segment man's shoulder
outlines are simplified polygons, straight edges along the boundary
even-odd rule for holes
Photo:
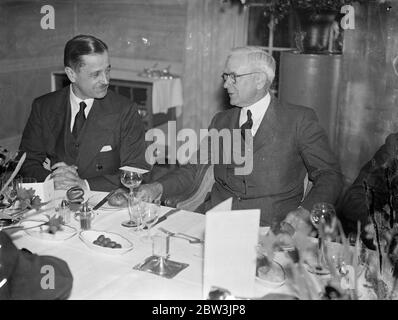
[[[131,108],[133,105],[133,101],[132,101],[126,97],[116,93],[113,91],[108,89],[108,91],[106,95],[103,99],[104,103],[105,103],[109,104],[113,106],[117,106],[119,108]]]
[[[42,104],[46,104],[46,102],[51,102],[62,97],[67,96],[67,95],[69,91],[69,86],[68,86],[61,89],[44,94],[34,99],[34,101]]]
[[[218,124],[221,122],[229,121],[239,110],[238,111],[238,107],[230,107],[230,108],[218,112],[213,116],[212,121],[213,124]]]
[[[277,109],[278,113],[282,115],[289,116],[297,117],[298,116],[311,115],[315,113],[315,111],[311,108],[305,106],[284,102],[278,102]]]

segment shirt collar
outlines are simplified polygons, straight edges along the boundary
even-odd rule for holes
[[[250,106],[244,107],[241,110],[239,125],[240,126],[247,121],[247,111],[250,110],[252,114],[252,118],[253,122],[252,130],[253,136],[255,135],[268,108],[271,100],[271,96],[268,92],[265,96]]]
[[[70,97],[72,109],[76,106],[79,108],[79,106],[80,102],[84,101],[86,104],[87,115],[93,104],[94,100],[93,98],[85,99],[86,100],[81,99],[75,95],[72,89],[72,83],[70,86]]]

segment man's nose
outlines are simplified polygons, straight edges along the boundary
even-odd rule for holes
[[[232,81],[230,77],[228,77],[225,81],[224,79],[224,84],[223,86],[226,90],[232,83]]]
[[[102,75],[101,80],[102,83],[108,85],[109,83],[110,77],[108,73],[104,72]]]

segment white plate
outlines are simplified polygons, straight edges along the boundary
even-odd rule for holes
[[[80,232],[79,236],[82,241],[90,248],[98,252],[113,255],[120,255],[125,253],[133,249],[133,244],[127,239],[120,235],[115,233],[96,230],[86,230]],[[104,235],[106,238],[110,238],[111,240],[116,242],[120,244],[122,248],[114,248],[104,247],[97,245],[93,243],[100,235]]]
[[[49,220],[31,220],[24,220],[20,222],[20,226],[24,228],[32,228],[24,230],[27,234],[33,237],[44,240],[60,241],[64,241],[73,237],[77,233],[76,229],[70,226],[66,225],[62,225],[61,230],[59,230],[54,234],[48,232],[49,226],[47,225],[42,225]]]
[[[263,285],[267,287],[269,287],[276,288],[281,286],[285,283],[286,279],[286,273],[283,267],[277,262],[273,260],[272,263],[271,269],[267,272],[265,274],[261,274],[262,263],[263,261],[260,257],[257,261],[256,278],[257,281]]]

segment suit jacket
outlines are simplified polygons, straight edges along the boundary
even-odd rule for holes
[[[121,185],[118,168],[125,165],[143,168],[150,168],[145,159],[145,152],[146,144],[144,138],[144,126],[136,109],[127,98],[120,96],[109,90],[106,96],[102,99],[95,99],[92,107],[84,125],[82,133],[79,137],[78,152],[75,165],[77,165],[80,178],[87,180],[92,190],[109,191]],[[67,116],[70,111],[70,90],[69,86],[60,90],[43,95],[33,101],[31,113],[23,133],[20,149],[28,154],[22,169],[22,174],[29,177],[33,177],[42,182],[50,172],[43,167],[44,159],[49,158],[52,164],[66,159],[62,146],[64,142],[63,135],[65,127],[70,131],[70,124],[67,120]],[[111,146],[112,151],[100,152],[103,146]]]
[[[31,253],[25,249],[20,250],[16,248],[11,239],[5,232],[0,231],[0,300],[30,300],[34,299],[41,300],[66,299],[70,294],[73,282],[73,278],[70,270],[65,261],[51,256],[40,256]],[[46,285],[54,284],[54,288],[42,288],[42,282]],[[53,273],[54,279],[50,278]],[[48,269],[49,266],[54,269]],[[6,279],[5,283],[3,279]]]
[[[274,226],[284,219],[287,213],[295,209],[300,205],[310,211],[314,203],[324,201],[334,204],[339,196],[342,185],[340,167],[329,146],[328,139],[324,131],[321,127],[313,110],[305,107],[290,105],[282,105],[273,97],[253,141],[253,169],[250,174],[238,176],[234,172],[236,164],[214,164],[214,171],[215,182],[205,206],[207,210],[229,197],[233,197],[233,209],[261,209],[261,225],[269,225]],[[164,197],[169,197],[182,192],[193,185],[192,180],[199,166],[192,164],[188,164],[159,179],[164,189]],[[233,108],[215,115],[209,128],[233,130],[238,128],[240,108]],[[304,179],[307,171],[310,179],[313,183],[313,188],[302,202]],[[219,151],[222,158],[222,145]]]
[[[339,206],[338,215],[346,233],[357,232],[357,222],[360,221],[362,230],[369,223],[368,212],[366,202],[366,195],[363,183],[365,180],[369,187],[373,188],[374,192],[374,203],[376,211],[381,211],[386,204],[387,206],[389,197],[386,178],[384,169],[387,167],[398,170],[392,166],[396,165],[398,145],[398,133],[394,133],[389,135],[386,139],[384,144],[380,147],[374,155],[361,169],[357,177],[351,186],[346,191]],[[397,177],[391,181],[396,191],[398,184]],[[397,199],[394,199],[393,205],[397,211],[398,206]],[[395,175],[398,173],[394,171]]]

